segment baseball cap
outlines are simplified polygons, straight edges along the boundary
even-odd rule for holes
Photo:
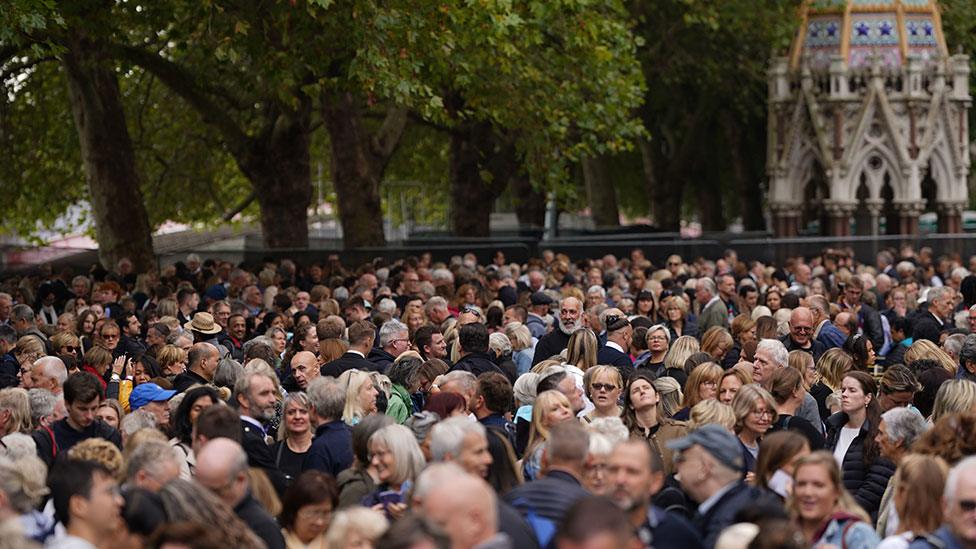
[[[687,436],[668,442],[667,446],[673,450],[682,451],[696,445],[700,446],[722,464],[734,470],[740,471],[744,468],[741,445],[735,436],[721,426],[714,424],[707,424],[692,432]]]
[[[159,402],[168,401],[178,392],[174,390],[166,390],[154,383],[144,383],[135,387],[129,395],[129,403],[131,410],[135,411],[151,402]]]

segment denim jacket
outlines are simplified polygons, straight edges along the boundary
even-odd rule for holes
[[[874,549],[881,541],[870,524],[862,521],[856,517],[846,514],[837,514],[831,519],[822,533],[812,544],[813,548],[828,546],[847,549]]]

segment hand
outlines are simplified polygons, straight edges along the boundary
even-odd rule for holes
[[[392,503],[387,506],[386,510],[388,514],[392,517],[394,521],[398,520],[404,516],[407,510],[407,505],[404,503]]]
[[[750,485],[753,486],[755,485],[755,481],[756,477],[754,472],[748,472],[745,477],[745,482]]]
[[[127,364],[132,360],[124,355],[122,355],[115,359],[112,364],[112,370],[113,374],[119,375],[121,377],[126,368]]]

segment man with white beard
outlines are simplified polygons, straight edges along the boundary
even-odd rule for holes
[[[538,341],[532,363],[534,365],[559,353],[566,348],[570,337],[574,332],[582,327],[582,303],[574,297],[567,297],[560,301],[557,327],[544,336]]]

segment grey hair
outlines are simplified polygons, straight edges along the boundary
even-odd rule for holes
[[[370,448],[376,443],[380,443],[395,456],[396,465],[389,481],[390,483],[401,484],[407,481],[413,481],[423,470],[426,465],[423,453],[412,432],[409,428],[399,424],[392,424],[378,430],[368,439]]]
[[[59,358],[55,356],[46,356],[38,359],[34,362],[33,366],[40,366],[44,375],[52,378],[56,380],[59,386],[63,386],[68,376],[66,367],[63,361]]]
[[[241,350],[243,356],[248,356],[248,353],[252,347],[262,344],[266,345],[272,349],[276,348],[274,340],[269,337],[265,335],[260,335],[246,342],[242,346],[242,352]]]
[[[446,373],[442,376],[439,385],[442,387],[445,383],[457,382],[465,392],[477,390],[477,379],[475,375],[470,372],[459,370],[454,370],[456,371]]]
[[[592,435],[599,435],[608,439],[611,445],[615,445],[626,440],[629,436],[629,431],[620,417],[599,417],[593,419],[585,426]]]
[[[144,409],[139,409],[124,416],[121,421],[119,427],[120,432],[126,437],[128,437],[140,430],[145,428],[156,429],[156,420],[152,413]]]
[[[429,466],[419,475],[415,484],[414,497],[422,499],[434,489],[445,484],[451,480],[464,477],[467,473],[458,465],[452,462],[446,463],[434,463]]]
[[[324,419],[337,420],[343,417],[346,389],[333,377],[320,377],[310,381],[307,391],[309,405],[316,415]]]
[[[282,399],[281,409],[282,417],[286,413],[288,405],[294,402],[311,414],[312,413],[308,396],[305,392],[298,391],[289,393]],[[278,427],[277,440],[282,441],[286,440],[288,436],[287,422],[283,418]]]
[[[36,429],[40,424],[42,418],[53,415],[58,401],[58,397],[46,389],[33,388],[28,391],[28,399],[31,412],[31,418],[32,424]]]
[[[395,312],[397,307],[395,302],[389,298],[383,298],[379,300],[376,308],[380,311],[386,313],[393,315]]]
[[[134,449],[126,461],[126,478],[128,482],[132,482],[139,471],[144,471],[151,476],[158,479],[162,465],[166,462],[179,465],[175,448],[164,442],[149,440],[141,444]]]
[[[539,374],[534,372],[528,372],[518,377],[513,387],[513,395],[516,402],[525,405],[533,405],[536,395],[536,389],[538,382],[541,378]]]
[[[508,336],[501,332],[494,332],[489,337],[489,349],[500,355],[510,354],[512,351],[512,345]]]
[[[970,334],[965,337],[961,346],[958,352],[959,360],[961,363],[965,364],[965,362],[976,362],[976,334]],[[972,307],[976,308],[976,304]]]
[[[671,337],[670,331],[666,325],[662,324],[656,324],[647,329],[647,331],[645,335],[645,339],[650,336],[654,332],[661,331],[665,336],[667,342],[670,343]]]
[[[717,295],[717,286],[715,281],[710,278],[700,278],[697,283],[703,286],[709,293],[713,295]]]
[[[461,451],[464,440],[469,434],[477,434],[487,438],[487,430],[481,423],[474,421],[467,417],[454,417],[445,420],[435,425],[432,430],[431,435],[430,450],[432,459],[436,461],[444,461],[447,453],[457,458]]]
[[[904,448],[911,448],[914,444],[929,428],[929,424],[917,411],[904,407],[896,407],[882,414],[881,419],[885,422],[887,437],[890,442],[901,441],[900,445]]]
[[[606,297],[606,290],[602,286],[594,285],[589,287],[587,291],[587,295],[594,294],[598,294],[602,297]]]
[[[35,318],[33,310],[27,304],[18,304],[12,308],[11,315],[11,321],[18,321],[25,320],[23,321],[33,322]]]
[[[213,382],[215,386],[233,388],[237,382],[244,374],[244,367],[237,361],[228,355],[219,361],[214,376]]]
[[[930,303],[937,299],[943,299],[953,290],[946,286],[940,286],[936,287],[930,288],[926,296],[926,300]]]
[[[437,413],[429,411],[422,411],[424,412],[415,413],[404,422],[404,425],[408,427],[413,433],[418,443],[422,444],[430,432],[438,423],[441,420]]]
[[[758,343],[756,351],[757,352],[761,350],[769,353],[774,362],[780,367],[786,367],[788,364],[789,354],[782,342],[775,339],[763,339]]]
[[[380,347],[387,347],[392,341],[405,332],[409,332],[408,327],[396,319],[391,319],[383,324],[380,328],[379,335]]]
[[[27,434],[18,432],[12,432],[0,438],[0,455],[15,461],[27,456],[37,457],[37,449],[36,444],[31,436]]]
[[[964,475],[971,474],[969,471],[976,469],[976,456],[968,456],[956,464],[950,471],[947,478],[944,491],[944,497],[946,501],[955,502],[956,492],[959,484]]]
[[[36,509],[43,498],[49,492],[46,486],[47,467],[43,461],[35,455],[25,456],[15,460],[5,457],[0,457],[0,490],[4,493],[11,508],[20,514],[26,514]]]
[[[943,345],[943,350],[951,356],[958,356],[965,341],[968,336],[961,334],[953,334],[947,337]]]

